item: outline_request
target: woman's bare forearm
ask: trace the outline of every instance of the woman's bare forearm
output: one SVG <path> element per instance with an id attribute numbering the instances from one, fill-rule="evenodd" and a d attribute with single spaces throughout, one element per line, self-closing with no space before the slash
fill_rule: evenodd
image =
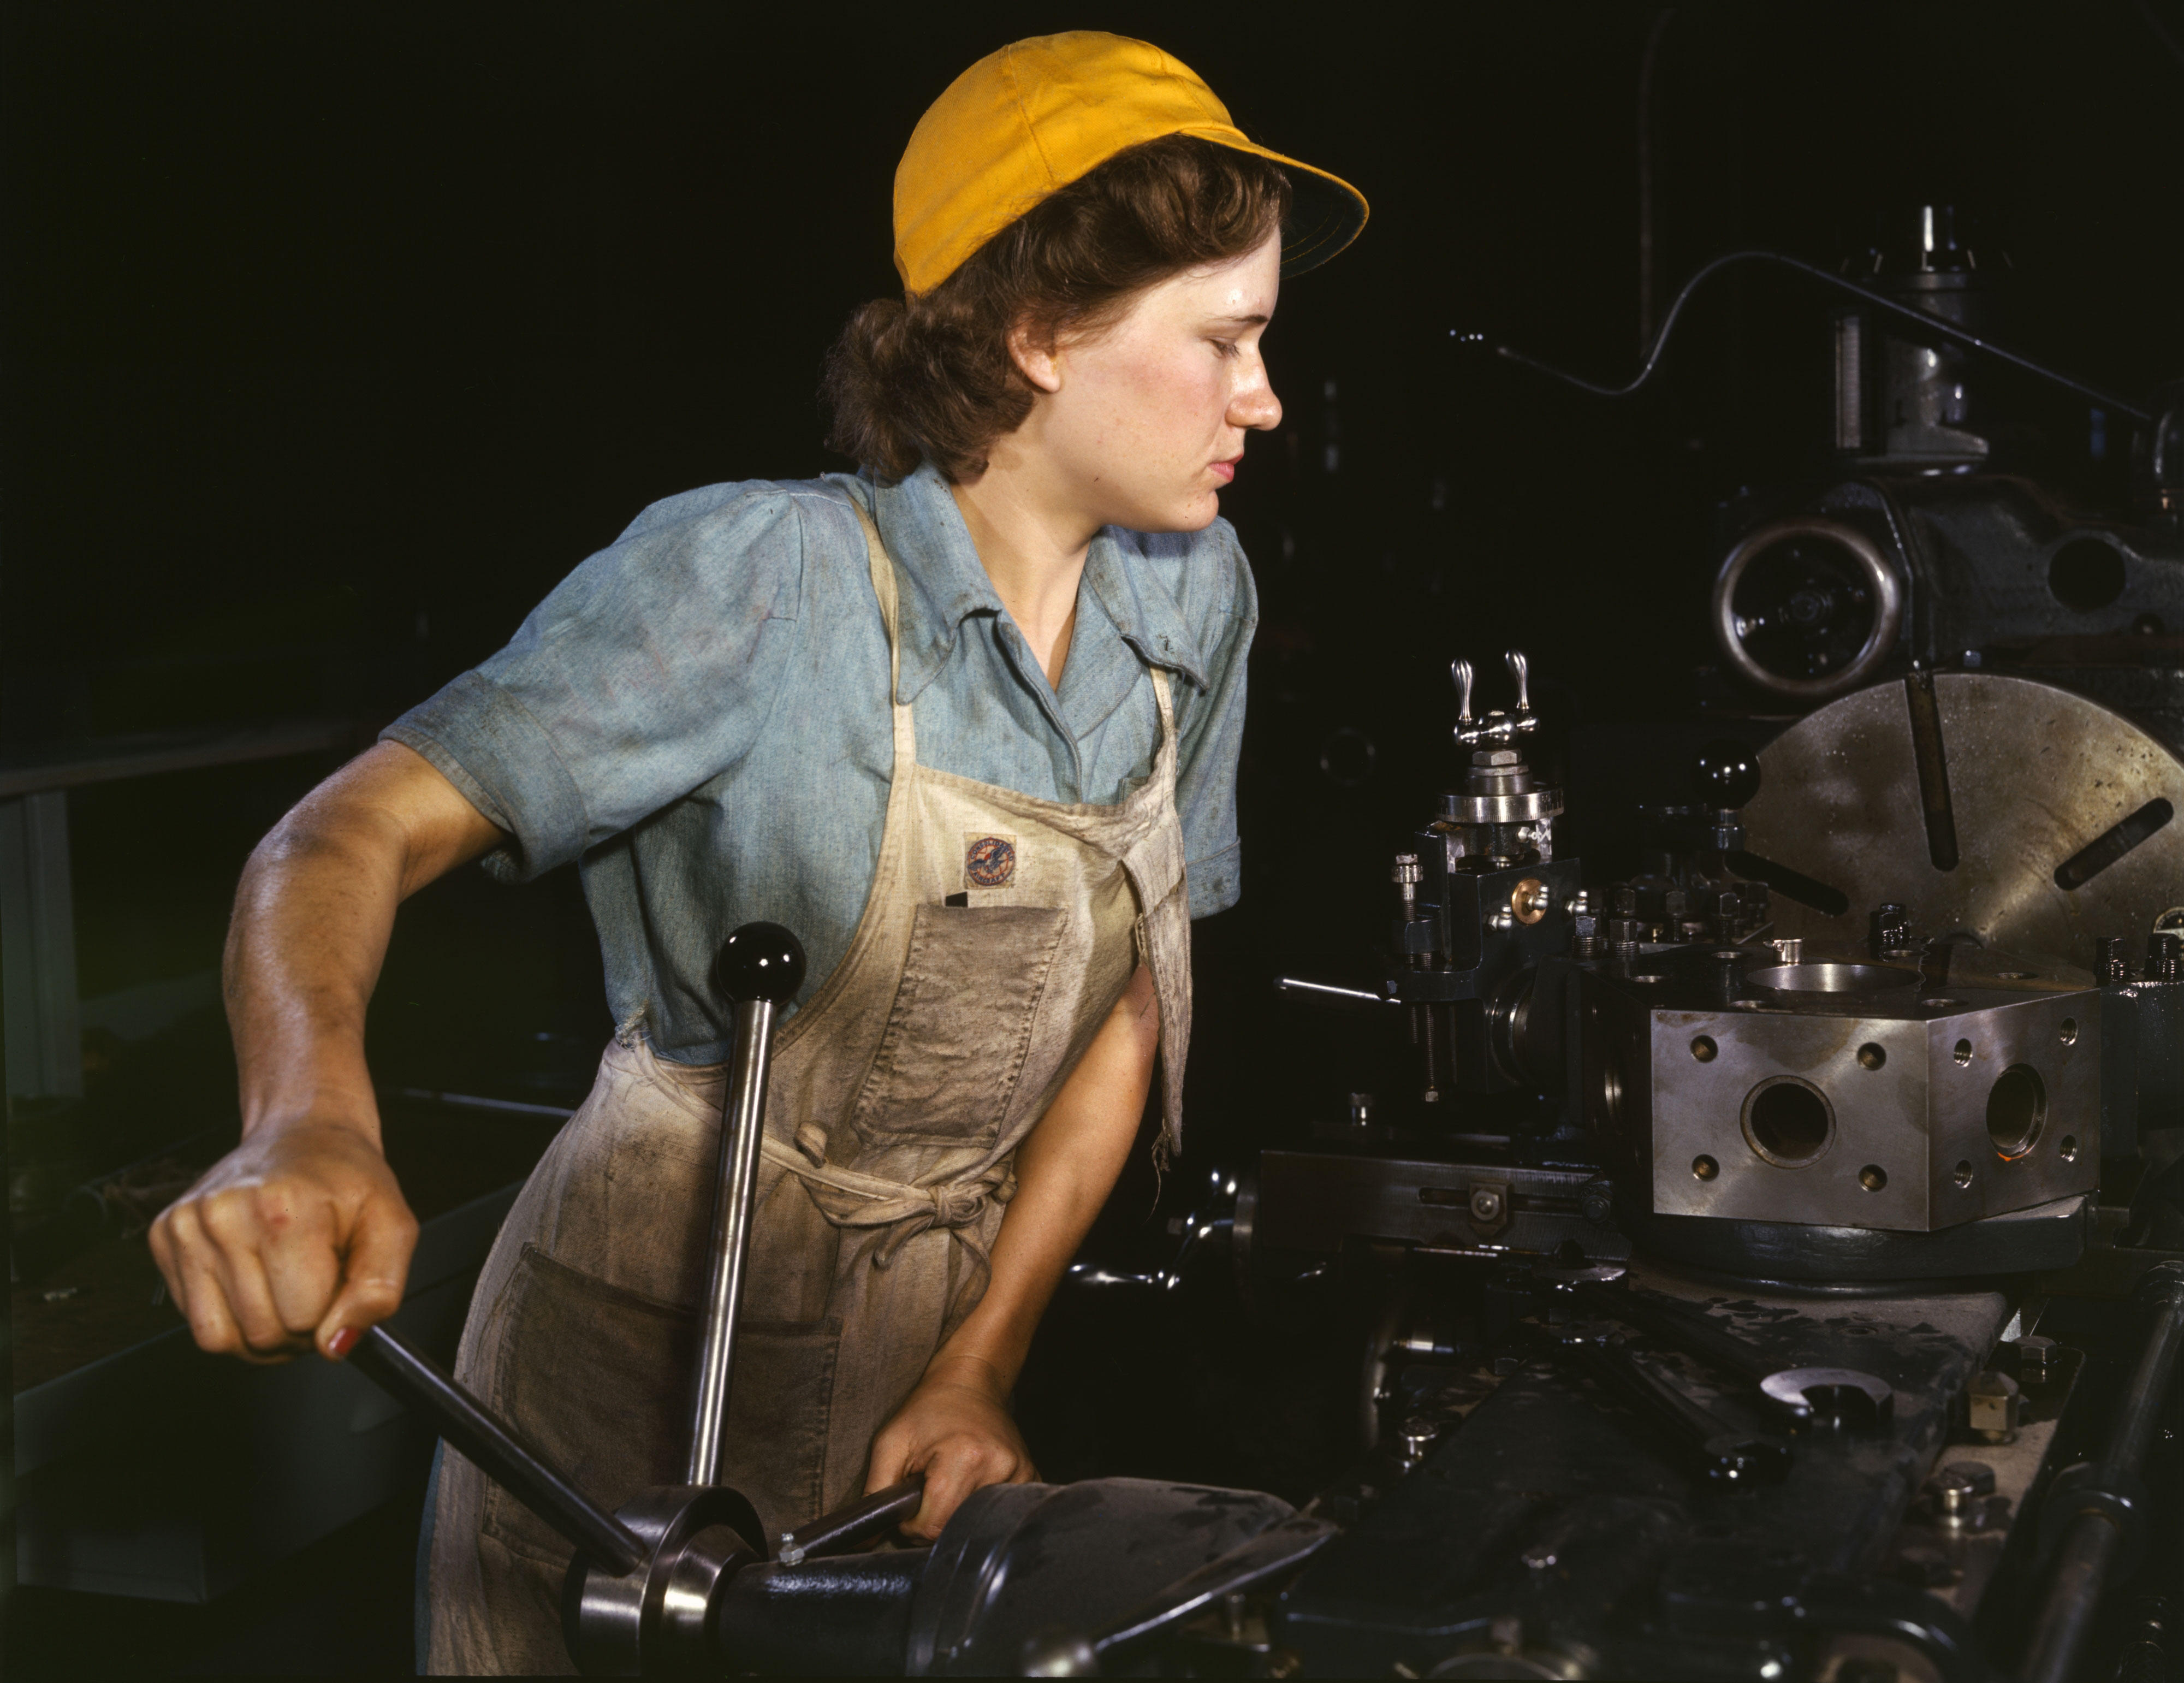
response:
<path id="1" fill-rule="evenodd" d="M 402 898 L 463 861 L 482 853 L 502 837 L 437 772 L 406 748 L 382 744 L 318 787 L 253 852 L 238 888 L 224 961 L 225 994 L 237 1058 L 244 1133 L 309 1117 L 357 1128 L 377 1141 L 378 1119 L 363 1047 L 365 1014 Z"/>
<path id="2" fill-rule="evenodd" d="M 928 1365 L 928 1380 L 978 1369 L 1001 1395 L 1012 1388 L 1045 1307 L 1112 1190 L 1136 1135 L 1153 1072 L 1158 1041 L 1157 1011 L 1150 972 L 1141 967 L 1051 1106 L 1018 1150 L 1017 1194 L 1008 1206 L 992 1251 L 991 1278 L 983 1300 Z"/>
<path id="3" fill-rule="evenodd" d="M 418 1227 L 380 1150 L 380 1123 L 363 1049 L 365 1015 L 402 897 L 494 843 L 500 833 L 430 764 L 407 749 L 382 744 L 327 779 L 254 850 L 239 886 L 223 967 L 228 1009 L 238 1060 L 244 1139 L 153 1222 L 151 1251 L 201 1347 L 259 1361 L 281 1361 L 312 1345 L 335 1358 L 400 1305 Z"/>

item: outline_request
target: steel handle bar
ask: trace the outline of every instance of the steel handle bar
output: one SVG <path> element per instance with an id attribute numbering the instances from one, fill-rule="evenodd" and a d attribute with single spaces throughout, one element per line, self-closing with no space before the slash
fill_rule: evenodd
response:
<path id="1" fill-rule="evenodd" d="M 783 1566 L 795 1566 L 805 1560 L 845 1551 L 915 1514 L 922 1502 L 925 1478 L 922 1471 L 862 1498 L 857 1502 L 781 1535 L 777 1559 Z"/>
<path id="2" fill-rule="evenodd" d="M 375 1384 L 435 1424 L 442 1437 L 594 1562 L 619 1576 L 637 1569 L 647 1558 L 647 1547 L 634 1532 L 577 1490 L 537 1449 L 491 1413 L 460 1385 L 390 1327 L 380 1324 L 365 1334 L 346 1360 Z"/>
<path id="3" fill-rule="evenodd" d="M 724 1429 L 733 1375 L 737 1327 L 745 1283 L 776 1007 L 772 1000 L 758 999 L 734 1002 L 733 1055 L 722 1111 L 704 1332 L 698 1367 L 686 1481 L 699 1486 L 718 1483 Z"/>

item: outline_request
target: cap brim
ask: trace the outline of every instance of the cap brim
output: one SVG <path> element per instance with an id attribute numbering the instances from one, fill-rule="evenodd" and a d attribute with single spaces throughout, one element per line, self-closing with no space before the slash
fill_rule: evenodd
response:
<path id="1" fill-rule="evenodd" d="M 1261 157 L 1281 167 L 1292 185 L 1292 208 L 1284 228 L 1280 273 L 1285 277 L 1313 269 L 1339 254 L 1357 238 L 1369 218 L 1369 206 L 1361 192 L 1338 176 L 1253 142 L 1235 129 L 1210 126 L 1184 131 L 1232 148 Z"/>

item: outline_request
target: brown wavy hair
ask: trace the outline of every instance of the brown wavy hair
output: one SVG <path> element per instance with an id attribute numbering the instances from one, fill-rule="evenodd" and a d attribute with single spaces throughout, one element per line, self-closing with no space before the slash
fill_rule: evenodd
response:
<path id="1" fill-rule="evenodd" d="M 1280 227 L 1290 204 L 1290 182 L 1277 164 L 1192 137 L 1167 136 L 1126 150 L 1055 193 L 996 235 L 944 281 L 925 293 L 866 303 L 853 313 L 827 359 L 819 395 L 830 419 L 827 445 L 887 480 L 900 480 L 928 457 L 951 483 L 983 472 L 992 441 L 1017 429 L 1030 412 L 1035 391 L 1009 355 L 1007 337 L 1021 323 L 1042 346 L 1096 333 L 1119 319 L 1136 293 L 1190 268 L 1246 255 Z"/>

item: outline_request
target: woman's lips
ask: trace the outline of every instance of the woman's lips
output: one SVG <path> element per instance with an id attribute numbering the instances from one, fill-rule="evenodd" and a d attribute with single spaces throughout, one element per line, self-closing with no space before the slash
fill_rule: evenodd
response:
<path id="1" fill-rule="evenodd" d="M 1224 484 L 1232 482 L 1234 476 L 1236 464 L 1240 458 L 1217 460 L 1211 464 L 1211 469 L 1219 482 Z"/>

